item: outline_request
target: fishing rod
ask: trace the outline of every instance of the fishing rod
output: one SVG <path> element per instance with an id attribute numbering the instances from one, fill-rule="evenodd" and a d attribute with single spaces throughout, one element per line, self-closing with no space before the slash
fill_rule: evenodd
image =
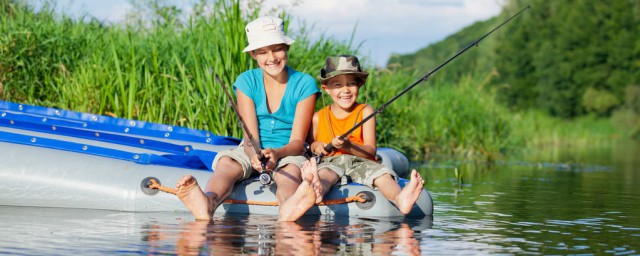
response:
<path id="1" fill-rule="evenodd" d="M 529 5 L 517 13 L 481 37 L 471 43 L 456 54 L 444 62 L 415 82 L 406 88 L 390 100 L 382 105 L 372 113 L 363 119 L 353 127 L 349 130 L 339 137 L 339 139 L 344 140 L 346 139 L 348 135 L 355 131 L 355 130 L 377 114 L 381 113 L 387 106 L 396 100 L 414 87 L 421 83 L 425 81 L 434 73 L 450 62 L 454 59 L 461 55 L 469 49 L 474 46 L 478 46 L 479 42 L 488 36 L 501 27 L 506 24 L 519 15 L 530 8 Z M 331 152 L 336 148 L 331 142 L 324 147 L 325 152 Z M 314 156 L 316 157 L 316 161 L 320 161 L 322 154 Z"/>
<path id="2" fill-rule="evenodd" d="M 257 155 L 262 167 L 262 171 L 259 178 L 261 184 L 263 185 L 270 184 L 272 180 L 271 171 L 266 169 L 266 157 L 262 153 L 260 148 L 251 133 L 246 126 L 241 116 L 238 108 L 230 93 L 229 93 L 225 84 L 216 74 L 215 76 L 216 81 L 221 84 L 224 92 L 233 108 L 236 115 L 239 121 L 239 125 L 242 127 L 254 149 L 256 154 Z"/>

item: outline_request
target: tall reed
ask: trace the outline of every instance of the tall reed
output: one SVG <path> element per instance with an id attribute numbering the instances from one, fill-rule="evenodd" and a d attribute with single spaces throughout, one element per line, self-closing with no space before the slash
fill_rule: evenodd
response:
<path id="1" fill-rule="evenodd" d="M 133 119 L 164 123 L 208 130 L 221 135 L 241 136 L 234 114 L 229 109 L 221 88 L 213 79 L 215 74 L 230 85 L 240 73 L 256 66 L 250 56 L 242 51 L 246 43 L 244 28 L 245 24 L 259 15 L 260 5 L 253 5 L 255 9 L 242 9 L 240 0 L 223 0 L 209 2 L 203 1 L 196 6 L 200 8 L 208 7 L 210 14 L 200 9 L 184 21 L 169 15 L 161 15 L 149 25 L 142 20 L 131 21 L 126 25 L 105 25 L 93 20 L 86 22 L 75 21 L 64 14 L 58 17 L 48 5 L 38 12 L 20 2 L 4 3 L 8 15 L 2 15 L 2 39 L 1 66 L 2 98 L 22 102 Z M 292 47 L 290 53 L 290 65 L 303 72 L 315 73 L 322 64 L 326 56 L 340 52 L 355 52 L 334 39 L 321 38 L 313 43 L 305 30 L 295 32 L 297 41 Z M 288 17 L 282 13 L 283 18 L 288 21 Z"/>

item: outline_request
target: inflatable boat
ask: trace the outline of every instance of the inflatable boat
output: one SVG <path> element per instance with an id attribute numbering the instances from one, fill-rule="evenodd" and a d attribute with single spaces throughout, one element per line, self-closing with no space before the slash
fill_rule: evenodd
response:
<path id="1" fill-rule="evenodd" d="M 157 186 L 172 187 L 181 175 L 192 174 L 201 184 L 206 184 L 213 170 L 212 161 L 218 151 L 236 147 L 241 141 L 237 138 L 215 135 L 207 131 L 93 114 L 0 101 L 0 205 L 100 209 L 136 212 L 171 211 L 187 211 L 185 207 L 175 195 L 160 191 Z M 325 196 L 323 203 L 310 209 L 308 215 L 339 215 L 363 217 L 399 217 L 404 215 L 378 191 L 356 183 L 336 186 Z M 275 184 L 262 184 L 257 177 L 237 183 L 229 198 L 215 213 L 277 214 Z M 377 153 L 381 163 L 393 169 L 403 178 L 409 173 L 408 159 L 398 151 L 387 148 L 379 148 Z M 425 189 L 408 216 L 426 216 L 433 214 L 433 206 L 430 194 Z M 400 178 L 399 185 L 404 186 L 408 181 Z"/>

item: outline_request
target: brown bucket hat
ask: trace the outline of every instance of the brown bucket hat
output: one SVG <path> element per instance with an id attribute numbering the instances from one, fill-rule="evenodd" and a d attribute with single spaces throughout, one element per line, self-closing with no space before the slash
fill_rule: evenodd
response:
<path id="1" fill-rule="evenodd" d="M 351 74 L 359 77 L 364 84 L 369 74 L 363 70 L 357 57 L 352 55 L 340 55 L 338 56 L 332 56 L 327 58 L 325 65 L 320 71 L 318 78 L 323 83 L 332 78 L 339 75 L 346 74 Z"/>

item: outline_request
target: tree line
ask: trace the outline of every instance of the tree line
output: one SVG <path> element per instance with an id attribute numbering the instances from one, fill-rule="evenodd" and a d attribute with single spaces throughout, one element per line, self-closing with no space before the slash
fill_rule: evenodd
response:
<path id="1" fill-rule="evenodd" d="M 456 83 L 467 74 L 495 72 L 496 76 L 491 80 L 488 87 L 496 92 L 498 101 L 513 110 L 532 109 L 542 110 L 553 116 L 569 119 L 586 115 L 595 115 L 603 117 L 620 116 L 637 119 L 640 114 L 640 1 L 632 0 L 607 1 L 603 0 L 533 1 L 516 0 L 508 2 L 500 16 L 470 26 L 442 41 L 424 48 L 413 54 L 393 56 L 388 65 L 397 65 L 408 68 L 424 70 L 435 67 L 437 62 L 453 54 L 478 36 L 527 5 L 531 5 L 531 10 L 497 32 L 498 35 L 483 42 L 483 49 L 469 54 L 440 75 L 440 79 Z"/>

